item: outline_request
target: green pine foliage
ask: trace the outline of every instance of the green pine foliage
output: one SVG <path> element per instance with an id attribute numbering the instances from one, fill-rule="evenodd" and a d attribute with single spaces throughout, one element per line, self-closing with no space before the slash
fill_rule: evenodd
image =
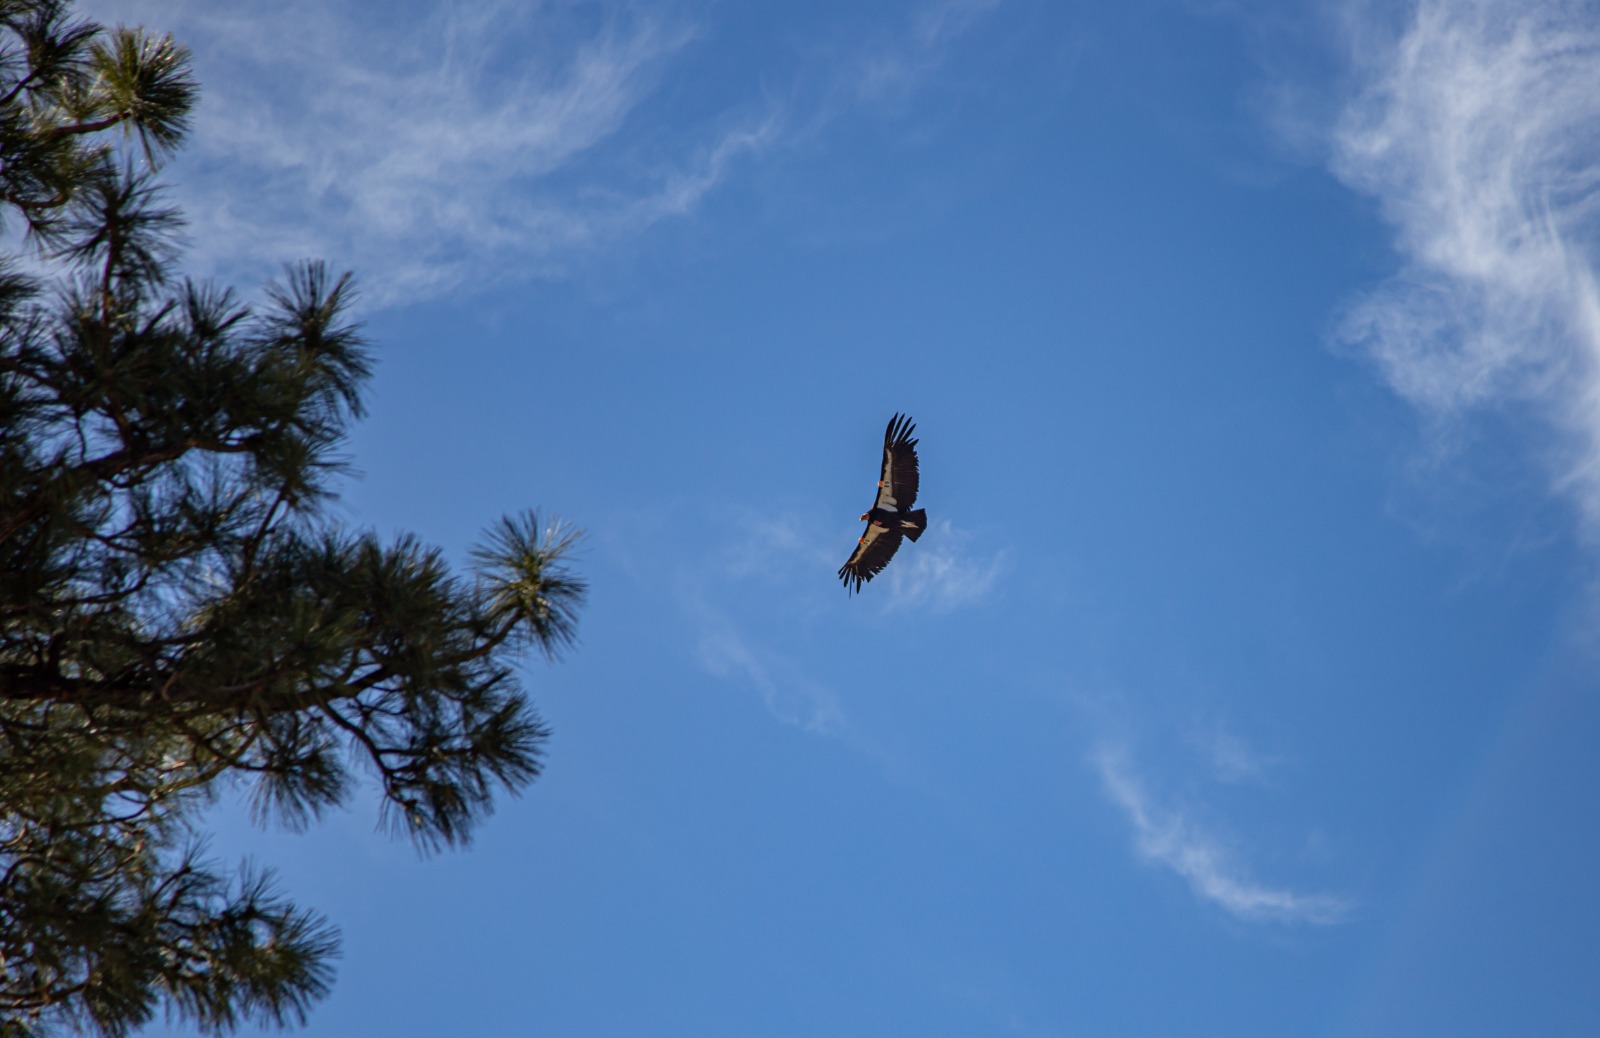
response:
<path id="1" fill-rule="evenodd" d="M 113 1036 L 131 1033 L 162 1011 L 218 1034 L 247 1021 L 295 1024 L 328 989 L 338 940 L 328 922 L 279 896 L 265 873 L 227 874 L 203 857 L 197 815 L 222 789 L 247 788 L 259 817 L 301 827 L 349 796 L 362 770 L 377 778 L 384 822 L 426 848 L 464 845 L 498 793 L 519 790 L 538 775 L 546 732 L 521 691 L 513 666 L 530 647 L 552 656 L 571 643 L 584 585 L 568 568 L 577 532 L 528 513 L 499 521 L 462 575 L 423 543 L 343 530 L 327 514 L 346 423 L 361 414 L 370 349 L 349 315 L 353 283 L 316 262 L 293 267 L 258 307 L 176 273 L 178 213 L 163 205 L 152 171 L 182 140 L 196 95 L 185 50 L 166 38 L 79 22 L 59 0 L 0 0 L 0 209 L 19 255 L 0 257 L 0 1036 L 44 1035 L 54 1024 Z"/>

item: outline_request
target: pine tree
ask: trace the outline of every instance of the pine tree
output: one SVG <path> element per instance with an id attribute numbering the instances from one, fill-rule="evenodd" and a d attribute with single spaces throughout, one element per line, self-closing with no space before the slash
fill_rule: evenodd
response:
<path id="1" fill-rule="evenodd" d="M 527 513 L 499 521 L 462 575 L 423 543 L 343 530 L 327 514 L 346 423 L 360 414 L 371 354 L 350 314 L 352 281 L 312 262 L 292 268 L 258 306 L 176 274 L 178 213 L 165 206 L 153 172 L 183 139 L 196 93 L 185 50 L 167 38 L 76 21 L 61 0 L 0 0 L 0 201 L 14 253 L 0 259 L 0 1036 L 43 1034 L 54 1023 L 110 1035 L 126 1035 L 162 1010 L 218 1034 L 249 1020 L 293 1024 L 327 991 L 338 941 L 328 922 L 277 895 L 265 873 L 223 873 L 200 855 L 199 812 L 224 788 L 246 788 L 259 817 L 302 826 L 352 793 L 352 759 L 376 776 L 385 822 L 427 848 L 464 844 L 498 792 L 518 790 L 538 775 L 546 732 L 518 686 L 513 663 L 531 647 L 552 657 L 571 642 L 584 587 L 567 566 L 577 533 Z"/>

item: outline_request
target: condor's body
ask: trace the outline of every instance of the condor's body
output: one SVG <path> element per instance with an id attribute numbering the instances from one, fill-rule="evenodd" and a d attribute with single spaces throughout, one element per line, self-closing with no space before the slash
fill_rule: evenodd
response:
<path id="1" fill-rule="evenodd" d="M 877 527 L 888 529 L 900 529 L 913 541 L 917 540 L 926 525 L 925 510 L 919 509 L 906 513 L 902 513 L 894 509 L 883 509 L 875 507 L 858 518 Z"/>

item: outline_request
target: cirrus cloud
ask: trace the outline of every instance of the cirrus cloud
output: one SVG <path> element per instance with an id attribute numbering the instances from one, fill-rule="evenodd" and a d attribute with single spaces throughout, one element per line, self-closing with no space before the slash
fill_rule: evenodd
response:
<path id="1" fill-rule="evenodd" d="M 1403 34 L 1382 46 L 1363 33 L 1358 66 L 1360 88 L 1343 112 L 1333 136 L 1332 168 L 1348 185 L 1376 199 L 1403 262 L 1398 273 L 1349 307 L 1338 334 L 1373 358 L 1390 388 L 1434 419 L 1449 420 L 1491 408 L 1529 409 L 1557 436 L 1551 485 L 1577 503 L 1590 533 L 1600 532 L 1600 303 L 1594 251 L 1600 228 L 1600 26 L 1590 5 L 1565 0 L 1421 0 Z"/>
<path id="2" fill-rule="evenodd" d="M 1272 887 L 1256 882 L 1223 843 L 1186 812 L 1157 803 L 1138 773 L 1126 749 L 1103 744 L 1091 757 L 1109 799 L 1123 811 L 1133 829 L 1137 853 L 1147 861 L 1161 866 L 1183 878 L 1197 896 L 1244 920 L 1292 923 L 1329 924 L 1344 921 L 1352 907 L 1348 899 L 1332 895 L 1302 893 L 1283 887 Z"/>

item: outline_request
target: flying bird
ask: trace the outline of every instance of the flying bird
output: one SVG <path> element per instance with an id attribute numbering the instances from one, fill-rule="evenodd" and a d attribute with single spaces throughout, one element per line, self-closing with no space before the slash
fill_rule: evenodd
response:
<path id="1" fill-rule="evenodd" d="M 868 524 L 851 556 L 837 573 L 850 593 L 859 592 L 863 582 L 869 581 L 885 568 L 900 546 L 903 536 L 915 542 L 927 526 L 924 509 L 912 510 L 918 492 L 919 476 L 916 448 L 918 441 L 910 435 L 916 428 L 910 417 L 895 413 L 885 431 L 881 475 L 873 508 L 859 517 Z"/>

